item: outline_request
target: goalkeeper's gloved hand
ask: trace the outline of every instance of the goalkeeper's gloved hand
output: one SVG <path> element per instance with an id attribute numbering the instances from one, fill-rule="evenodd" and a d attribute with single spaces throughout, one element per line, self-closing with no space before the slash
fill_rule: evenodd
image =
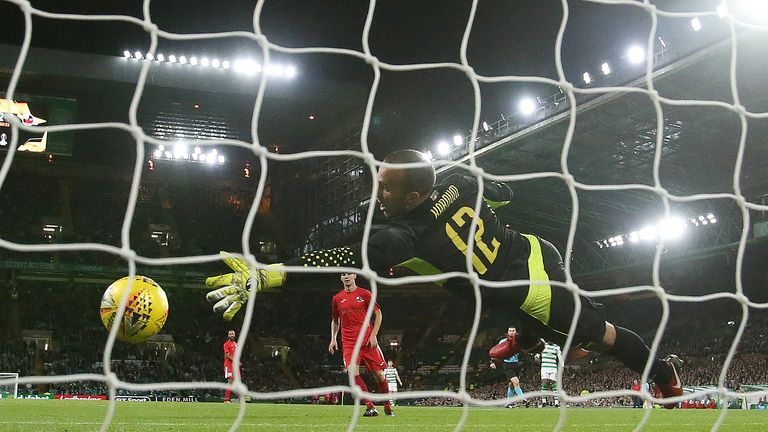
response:
<path id="1" fill-rule="evenodd" d="M 235 272 L 206 278 L 206 287 L 213 288 L 205 297 L 210 302 L 216 302 L 213 307 L 214 313 L 222 313 L 225 320 L 230 321 L 234 316 L 247 301 L 253 287 L 257 292 L 281 286 L 285 279 L 285 274 L 280 268 L 280 264 L 270 265 L 268 269 L 263 269 L 251 272 L 246 261 L 221 251 L 222 260 Z"/>

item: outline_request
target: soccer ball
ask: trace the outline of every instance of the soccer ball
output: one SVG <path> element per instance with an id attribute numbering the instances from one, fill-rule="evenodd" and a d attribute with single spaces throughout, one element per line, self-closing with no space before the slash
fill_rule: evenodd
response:
<path id="1" fill-rule="evenodd" d="M 136 343 L 145 341 L 160 331 L 167 320 L 169 309 L 168 301 L 164 290 L 152 279 L 142 276 L 135 276 L 132 281 L 130 294 L 128 295 L 126 307 L 119 326 L 117 337 L 121 340 L 132 343 Z M 105 291 L 101 300 L 100 313 L 101 319 L 106 328 L 110 330 L 125 290 L 129 283 L 129 277 L 123 277 L 110 285 Z"/>

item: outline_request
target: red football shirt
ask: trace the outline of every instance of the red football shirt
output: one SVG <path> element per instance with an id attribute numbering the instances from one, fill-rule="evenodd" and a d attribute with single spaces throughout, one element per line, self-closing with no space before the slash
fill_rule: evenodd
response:
<path id="1" fill-rule="evenodd" d="M 234 358 L 236 347 L 237 349 L 237 342 L 228 340 L 223 344 L 223 350 L 225 354 L 224 359 L 224 367 L 232 368 L 232 360 L 227 358 L 226 354 L 229 353 L 230 357 Z"/>
<path id="2" fill-rule="evenodd" d="M 332 303 L 332 319 L 339 319 L 343 346 L 353 346 L 363 325 L 367 325 L 364 343 L 366 343 L 372 331 L 372 324 L 364 322 L 365 316 L 372 297 L 371 291 L 358 287 L 354 292 L 348 292 L 343 290 L 333 296 Z M 379 310 L 378 304 L 374 304 L 374 311 Z"/>

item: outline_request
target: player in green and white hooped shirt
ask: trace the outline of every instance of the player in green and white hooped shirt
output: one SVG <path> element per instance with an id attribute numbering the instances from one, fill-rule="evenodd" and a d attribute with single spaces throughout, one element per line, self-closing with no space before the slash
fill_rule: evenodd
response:
<path id="1" fill-rule="evenodd" d="M 558 345 L 547 342 L 541 354 L 536 355 L 537 360 L 540 359 L 541 363 L 541 390 L 546 392 L 551 390 L 554 394 L 554 406 L 559 406 L 559 399 L 557 395 L 557 374 L 559 362 L 559 358 L 561 354 L 561 350 Z M 542 400 L 543 406 L 547 405 L 547 397 L 543 395 Z"/>

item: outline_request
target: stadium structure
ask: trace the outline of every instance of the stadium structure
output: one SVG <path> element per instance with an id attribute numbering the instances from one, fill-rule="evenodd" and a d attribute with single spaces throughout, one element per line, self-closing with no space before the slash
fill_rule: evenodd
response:
<path id="1" fill-rule="evenodd" d="M 199 160 L 210 148 L 178 147 L 178 140 L 207 139 L 253 141 L 250 123 L 259 80 L 243 81 L 226 69 L 181 68 L 179 64 L 153 63 L 141 101 L 138 122 L 148 136 L 169 142 L 164 148 L 145 142 L 146 159 L 131 234 L 132 247 L 143 257 L 162 258 L 241 250 L 241 233 L 259 180 L 260 161 L 244 149 L 222 144 L 211 163 Z M 731 196 L 669 203 L 675 221 L 665 221 L 661 196 L 650 190 L 578 190 L 578 217 L 570 263 L 574 281 L 585 290 L 652 285 L 652 263 L 665 223 L 673 223 L 661 255 L 661 284 L 668 294 L 695 296 L 734 291 L 738 276 L 750 301 L 766 302 L 768 213 L 749 210 L 749 224 L 744 227 L 743 203 Z M 79 130 L 43 154 L 18 152 L 0 194 L 0 237 L 19 244 L 97 242 L 118 246 L 137 149 L 132 135 L 118 129 Z M 72 361 L 107 338 L 96 317 L 96 302 L 106 284 L 126 273 L 126 263 L 118 257 L 96 252 L 18 252 L 1 249 L 0 264 L 3 326 L 0 335 L 23 346 L 5 346 L 0 372 L 12 372 L 16 361 L 22 376 L 99 371 L 100 354 Z M 371 172 L 363 160 L 349 155 L 269 162 L 267 188 L 249 241 L 260 262 L 277 262 L 302 251 L 339 245 L 360 234 L 370 202 Z M 704 194 L 734 194 L 734 167 L 740 162 L 738 181 L 745 202 L 768 204 L 767 123 L 749 118 L 743 157 L 739 157 L 740 114 L 719 106 L 662 104 L 664 115 L 659 185 L 676 197 Z M 574 181 L 584 185 L 653 185 L 658 123 L 651 97 L 642 93 L 612 92 L 603 94 L 577 93 L 576 125 L 567 155 L 568 170 Z M 200 266 L 139 266 L 139 273 L 151 274 L 169 293 L 172 311 L 166 332 L 144 346 L 116 347 L 113 357 L 119 377 L 134 382 L 216 379 L 219 368 L 203 358 L 208 351 L 218 354 L 225 327 L 202 300 L 202 280 L 221 266 L 208 264 Z M 338 360 L 324 357 L 328 293 L 337 286 L 331 278 L 319 277 L 316 284 L 299 287 L 308 306 L 301 312 L 278 294 L 263 295 L 249 337 L 248 356 L 264 366 L 251 372 L 249 387 L 259 392 L 343 384 Z M 385 328 L 386 354 L 410 370 L 406 374 L 417 389 L 455 389 L 474 307 L 432 300 L 439 288 L 396 286 L 381 290 L 380 302 L 393 326 Z M 277 78 L 267 90 L 258 128 L 259 143 L 282 155 L 310 150 L 359 150 L 361 127 L 356 116 L 364 107 L 369 89 L 339 80 L 304 81 Z M 127 113 L 142 62 L 133 54 L 109 56 L 33 48 L 29 52 L 15 100 L 74 100 L 75 109 L 59 123 L 128 122 Z M 493 176 L 562 171 L 561 158 L 570 116 L 570 101 L 563 92 L 554 88 L 552 97 L 538 101 L 532 114 L 509 113 L 479 129 L 475 142 L 465 135 L 441 158 L 468 164 L 470 143 L 478 167 Z M 731 41 L 719 36 L 703 43 L 660 46 L 654 56 L 654 87 L 664 99 L 731 102 Z M 673 302 L 665 348 L 684 335 L 711 328 L 681 345 L 697 374 L 690 391 L 716 391 L 717 375 L 743 315 L 740 303 L 728 298 L 697 303 Z M 564 249 L 575 204 L 567 184 L 561 177 L 509 182 L 516 195 L 513 204 L 497 214 L 518 231 L 538 233 Z M 738 35 L 738 75 L 734 77 L 743 107 L 752 112 L 768 112 L 768 91 L 762 83 L 768 60 L 760 54 L 765 35 L 743 30 Z M 618 322 L 645 323 L 651 337 L 662 308 L 656 293 L 651 290 L 601 299 Z M 746 368 L 766 362 L 766 348 L 760 340 L 768 322 L 763 311 L 752 307 L 737 363 Z M 618 365 L 589 357 L 572 367 L 582 376 L 564 379 L 567 392 L 580 393 L 590 378 Z M 94 382 L 55 386 L 39 385 L 20 389 L 22 395 L 105 393 L 103 384 Z M 471 362 L 484 363 L 484 351 L 508 323 L 485 315 Z M 603 77 L 600 86 L 645 87 L 642 70 L 615 72 Z M 218 399 L 216 391 L 122 393 L 123 397 Z M 20 51 L 17 46 L 0 45 L 0 80 L 8 83 Z M 489 398 L 504 398 L 494 376 L 486 371 L 474 375 L 473 387 Z M 764 391 L 768 376 L 729 376 L 726 384 Z M 71 310 L 87 297 L 94 297 L 92 316 L 70 317 Z M 632 381 L 631 372 L 619 369 L 610 384 L 622 386 Z M 744 262 L 737 261 L 739 242 L 746 227 Z M 604 398 L 604 405 L 629 405 L 629 398 Z M 461 167 L 446 165 L 438 171 L 441 177 L 461 171 Z M 294 324 L 288 330 L 274 324 L 282 318 Z M 524 377 L 535 383 L 535 372 L 529 364 Z M 309 366 L 299 354 L 323 359 Z M 708 313 L 717 319 L 696 319 L 691 331 L 691 318 Z M 313 121 L 319 104 L 325 121 Z M 445 403 L 425 398 L 412 404 Z M 173 367 L 183 361 L 195 369 Z M 207 330 L 195 335 L 189 325 Z"/>

